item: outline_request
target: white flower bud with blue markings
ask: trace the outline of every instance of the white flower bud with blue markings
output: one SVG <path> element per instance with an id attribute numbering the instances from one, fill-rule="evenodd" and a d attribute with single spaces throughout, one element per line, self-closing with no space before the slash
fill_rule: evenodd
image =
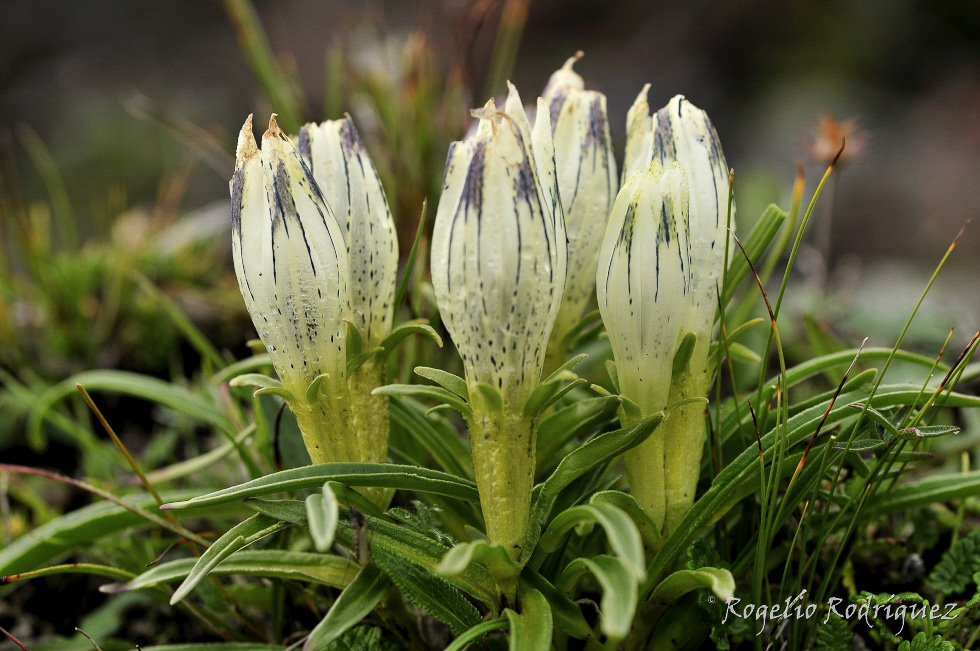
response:
<path id="1" fill-rule="evenodd" d="M 379 176 L 358 134 L 351 118 L 347 115 L 344 119 L 304 125 L 299 132 L 299 149 L 327 203 L 332 209 L 343 232 L 348 251 L 349 284 L 351 320 L 359 328 L 367 348 L 377 346 L 391 330 L 393 305 L 398 267 L 398 246 L 395 224 Z"/>
<path id="2" fill-rule="evenodd" d="M 672 381 L 669 402 L 707 395 L 712 373 L 707 363 L 719 291 L 723 280 L 726 246 L 729 236 L 729 169 L 716 132 L 707 114 L 680 95 L 674 96 L 665 107 L 650 116 L 647 100 L 648 85 L 642 90 L 627 116 L 627 143 L 624 167 L 624 175 L 655 160 L 666 166 L 675 162 L 685 169 L 690 190 L 690 215 L 688 228 L 691 256 L 691 291 L 684 311 L 678 342 L 692 335 L 696 337 L 687 362 L 680 365 Z M 704 442 L 704 411 L 702 403 L 691 403 L 680 407 L 668 417 L 663 426 L 665 443 L 665 493 L 666 507 L 665 534 L 673 530 L 693 503 Z M 735 228 L 735 210 L 732 204 L 730 227 Z"/>
<path id="3" fill-rule="evenodd" d="M 313 461 L 353 460 L 347 428 L 347 404 L 345 330 L 344 319 L 348 311 L 347 256 L 343 232 L 292 142 L 271 118 L 259 151 L 253 136 L 250 115 L 239 136 L 236 166 L 232 183 L 232 236 L 234 265 L 239 286 L 252 321 L 271 358 Z"/>
<path id="4" fill-rule="evenodd" d="M 633 173 L 626 181 L 615 202 L 600 251 L 596 280 L 598 303 L 615 359 L 618 384 L 622 396 L 629 401 L 623 412 L 624 425 L 662 410 L 667 406 L 674 355 L 691 286 L 691 268 L 687 233 L 689 194 L 685 172 L 676 162 L 665 169 L 657 160 Z M 625 454 L 626 467 L 632 494 L 657 523 L 664 522 L 664 440 L 659 427 L 648 440 Z"/>
<path id="5" fill-rule="evenodd" d="M 685 321 L 684 331 L 696 333 L 706 353 L 717 305 L 716 287 L 720 285 L 723 272 L 726 240 L 728 236 L 729 169 L 716 132 L 706 113 L 692 104 L 681 95 L 674 96 L 666 106 L 650 116 L 646 97 L 649 83 L 641 92 L 629 113 L 627 123 L 627 150 L 624 175 L 657 159 L 665 168 L 673 162 L 679 163 L 686 172 L 690 191 L 690 218 L 689 235 L 692 263 L 692 284 L 691 301 Z M 736 221 L 732 206 L 732 225 Z"/>
<path id="6" fill-rule="evenodd" d="M 513 85 L 503 112 L 496 109 L 492 102 L 476 113 L 482 120 L 476 133 L 465 141 L 453 143 L 449 153 L 443 188 L 434 226 L 431 262 L 433 285 L 442 318 L 461 355 L 468 384 L 488 383 L 510 404 L 523 404 L 540 379 L 546 343 L 554 322 L 564 288 L 567 258 L 565 229 L 555 181 L 554 156 L 547 108 L 540 103 L 536 123 L 532 130 Z"/>
<path id="7" fill-rule="evenodd" d="M 579 322 L 595 294 L 595 277 L 599 248 L 603 238 L 608 217 L 619 186 L 606 106 L 606 98 L 602 93 L 584 89 L 584 81 L 573 69 L 573 64 L 582 56 L 580 51 L 553 74 L 546 87 L 543 98 L 548 105 L 553 129 L 558 186 L 562 200 L 568 243 L 568 267 L 566 285 L 562 303 L 549 344 L 546 374 L 564 363 L 571 342 L 565 341 L 566 336 Z"/>
<path id="8" fill-rule="evenodd" d="M 596 279 L 598 304 L 615 358 L 621 394 L 639 407 L 645 417 L 666 407 L 674 351 L 690 290 L 690 258 L 687 234 L 689 195 L 686 176 L 678 164 L 665 169 L 659 162 L 655 161 L 629 177 L 617 196 L 600 250 Z"/>
<path id="9" fill-rule="evenodd" d="M 433 233 L 431 264 L 433 284 L 442 319 L 462 357 L 472 412 L 468 418 L 475 473 L 490 542 L 500 544 L 515 559 L 520 558 L 528 533 L 531 489 L 534 477 L 535 432 L 534 415 L 526 412 L 528 401 L 540 381 L 547 343 L 561 300 L 566 278 L 567 242 L 555 170 L 552 132 L 547 105 L 539 98 L 535 126 L 531 127 L 516 89 L 512 85 L 503 111 L 496 109 L 492 100 L 474 114 L 482 120 L 475 134 L 451 146 Z M 505 594 L 516 593 L 516 573 L 507 587 L 501 588 Z"/>

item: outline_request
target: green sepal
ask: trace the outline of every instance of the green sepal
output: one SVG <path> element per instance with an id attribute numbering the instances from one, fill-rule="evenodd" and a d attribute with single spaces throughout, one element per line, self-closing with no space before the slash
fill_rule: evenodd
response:
<path id="1" fill-rule="evenodd" d="M 351 374 L 361 366 L 373 357 L 385 353 L 385 348 L 378 346 L 361 353 L 349 360 L 347 364 L 346 371 L 349 376 Z"/>
<path id="2" fill-rule="evenodd" d="M 682 339 L 674 356 L 672 364 L 672 377 L 675 378 L 687 372 L 690 360 L 697 342 L 698 337 L 696 333 L 688 332 Z"/>
<path id="3" fill-rule="evenodd" d="M 329 377 L 329 373 L 324 373 L 315 377 L 307 389 L 306 398 L 308 403 L 312 404 L 318 401 L 320 396 L 320 387 L 323 381 Z"/>
<path id="4" fill-rule="evenodd" d="M 529 398 L 525 406 L 524 415 L 529 418 L 534 418 L 545 410 L 574 387 L 563 387 L 565 382 L 578 380 L 578 376 L 570 370 L 585 358 L 587 354 L 580 354 L 570 359 L 536 387 Z M 578 382 L 575 386 L 584 382 Z"/>
<path id="5" fill-rule="evenodd" d="M 344 319 L 346 327 L 346 341 L 345 345 L 347 358 L 348 362 L 362 353 L 364 339 L 360 330 L 356 324 L 350 319 Z"/>
<path id="6" fill-rule="evenodd" d="M 477 382 L 476 388 L 480 394 L 486 407 L 491 412 L 500 414 L 503 410 L 503 400 L 498 390 L 491 385 L 485 382 Z"/>
<path id="7" fill-rule="evenodd" d="M 423 320 L 413 320 L 401 324 L 393 329 L 391 333 L 380 343 L 381 347 L 384 348 L 385 354 L 390 355 L 394 350 L 404 339 L 413 334 L 421 334 L 426 335 L 433 339 L 439 347 L 443 346 L 442 340 L 438 333 L 429 325 Z"/>
<path id="8" fill-rule="evenodd" d="M 454 374 L 440 369 L 429 367 L 419 366 L 414 369 L 415 374 L 431 381 L 454 393 L 464 400 L 469 401 L 469 395 L 466 381 L 462 378 Z"/>
<path id="9" fill-rule="evenodd" d="M 296 397 L 286 389 L 281 387 L 267 387 L 265 388 L 261 388 L 255 391 L 253 395 L 255 396 L 270 395 L 278 396 L 288 403 L 291 403 Z"/>
<path id="10" fill-rule="evenodd" d="M 613 388 L 617 394 L 620 392 L 620 387 L 619 383 L 617 366 L 614 360 L 610 359 L 605 361 L 605 367 Z"/>
<path id="11" fill-rule="evenodd" d="M 259 389 L 284 388 L 280 380 L 260 373 L 248 373 L 234 377 L 230 380 L 229 385 L 234 387 L 249 386 L 258 387 Z"/>

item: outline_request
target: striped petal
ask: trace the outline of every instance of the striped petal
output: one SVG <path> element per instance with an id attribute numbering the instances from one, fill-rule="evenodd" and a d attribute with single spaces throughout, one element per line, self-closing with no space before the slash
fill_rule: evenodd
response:
<path id="1" fill-rule="evenodd" d="M 563 67 L 553 74 L 545 90 L 544 97 L 553 126 L 557 181 L 561 197 L 568 240 L 568 270 L 565 291 L 555 330 L 566 331 L 577 323 L 594 295 L 598 253 L 610 212 L 619 187 L 609 127 L 605 96 L 597 92 L 584 90 L 584 81 L 572 68 L 580 54 L 568 59 Z"/>
<path id="2" fill-rule="evenodd" d="M 548 151 L 551 125 L 531 128 L 513 87 L 505 112 L 498 111 L 491 102 L 478 114 L 482 121 L 474 136 L 451 147 L 433 234 L 432 257 L 433 284 L 443 320 L 461 354 L 468 383 L 486 382 L 499 389 L 507 402 L 521 404 L 540 379 L 545 347 L 563 291 L 566 259 L 566 243 L 556 188 L 553 200 L 535 156 Z M 542 165 L 546 175 L 549 162 L 554 177 L 553 160 Z"/>
<path id="3" fill-rule="evenodd" d="M 367 347 L 374 347 L 390 332 L 398 263 L 398 247 L 395 226 L 379 176 L 350 118 L 345 119 L 304 125 L 299 134 L 299 149 L 327 203 L 332 208 L 343 231 L 348 253 L 351 320 L 361 331 Z"/>
<path id="4" fill-rule="evenodd" d="M 596 281 L 598 303 L 616 361 L 621 393 L 639 406 L 644 414 L 654 413 L 666 405 L 670 384 L 673 357 L 690 288 L 690 257 L 687 238 L 689 192 L 684 171 L 676 163 L 666 170 L 656 161 L 632 174 L 618 194 L 600 250 Z"/>
<path id="5" fill-rule="evenodd" d="M 258 150 L 253 136 L 250 116 L 241 131 L 232 188 L 233 252 L 236 274 L 248 311 L 285 387 L 294 395 L 303 396 L 314 378 L 326 372 L 331 376 L 321 387 L 328 394 L 343 395 L 346 389 L 344 376 L 345 358 L 343 319 L 347 311 L 347 257 L 341 228 L 291 141 L 280 131 L 273 118 Z"/>
<path id="6" fill-rule="evenodd" d="M 727 228 L 729 185 L 729 170 L 716 132 L 706 113 L 689 102 L 681 95 L 677 95 L 653 116 L 652 156 L 666 166 L 675 160 L 686 170 L 690 191 L 691 213 L 689 237 L 692 261 L 692 289 L 691 302 L 684 326 L 685 330 L 699 335 L 704 340 L 709 339 L 717 305 L 717 288 L 723 272 Z M 732 207 L 732 225 L 736 218 Z"/>

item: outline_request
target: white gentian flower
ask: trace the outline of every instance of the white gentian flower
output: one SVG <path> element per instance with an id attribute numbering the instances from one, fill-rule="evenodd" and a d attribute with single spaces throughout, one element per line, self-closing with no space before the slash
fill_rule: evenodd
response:
<path id="1" fill-rule="evenodd" d="M 515 559 L 519 558 L 527 537 L 531 491 L 534 475 L 535 432 L 534 416 L 525 412 L 529 397 L 540 382 L 546 346 L 560 303 L 566 276 L 567 250 L 565 230 L 556 178 L 549 110 L 540 99 L 533 130 L 512 84 L 503 112 L 496 109 L 492 100 L 482 109 L 473 113 L 482 120 L 474 136 L 451 146 L 433 233 L 431 264 L 433 285 L 443 321 L 462 357 L 472 412 L 468 420 L 475 472 L 490 543 L 498 543 Z M 516 573 L 501 591 L 511 599 L 516 592 Z"/>
<path id="2" fill-rule="evenodd" d="M 549 345 L 546 373 L 561 365 L 569 351 L 565 337 L 580 320 L 595 294 L 595 274 L 599 250 L 610 211 L 619 187 L 606 106 L 606 97 L 601 93 L 584 89 L 584 81 L 571 67 L 582 56 L 579 52 L 553 74 L 546 87 L 543 98 L 548 105 L 553 129 L 558 185 L 562 201 L 568 240 L 568 267 L 565 292 Z"/>
<path id="3" fill-rule="evenodd" d="M 253 137 L 251 115 L 239 135 L 236 166 L 231 188 L 232 204 L 233 255 L 236 274 L 249 314 L 281 380 L 313 461 L 353 460 L 347 428 L 347 404 L 345 332 L 344 319 L 348 311 L 347 256 L 342 230 L 290 139 L 278 128 L 273 115 L 259 150 Z M 309 388 L 320 377 L 313 400 L 308 399 Z"/>
<path id="4" fill-rule="evenodd" d="M 344 119 L 304 125 L 299 132 L 299 149 L 327 203 L 332 209 L 343 232 L 348 251 L 350 305 L 352 322 L 360 329 L 367 347 L 376 346 L 391 332 L 393 305 L 398 267 L 398 245 L 394 222 L 376 169 L 360 139 L 351 118 L 347 115 Z"/>
<path id="5" fill-rule="evenodd" d="M 540 379 L 546 344 L 559 306 L 565 281 L 567 254 L 564 222 L 555 184 L 554 157 L 547 109 L 540 101 L 536 124 L 532 129 L 513 85 L 503 112 L 496 109 L 491 100 L 478 114 L 482 121 L 472 138 L 451 144 L 433 235 L 431 262 L 433 285 L 443 320 L 462 356 L 467 382 L 472 385 L 482 382 L 493 386 L 509 403 L 522 404 Z"/>
<path id="6" fill-rule="evenodd" d="M 718 298 L 724 272 L 726 242 L 728 237 L 729 171 L 717 134 L 707 114 L 680 95 L 673 97 L 667 105 L 651 116 L 647 100 L 648 85 L 642 90 L 627 117 L 627 141 L 624 175 L 655 160 L 666 166 L 678 162 L 686 174 L 690 191 L 690 215 L 687 235 L 690 245 L 691 288 L 680 326 L 678 343 L 691 334 L 696 337 L 689 359 L 672 379 L 668 403 L 695 397 L 706 397 L 712 374 L 707 362 Z M 663 425 L 666 511 L 664 523 L 664 534 L 673 530 L 693 504 L 704 443 L 704 409 L 702 404 L 689 403 L 669 415 Z M 732 204 L 731 227 L 735 224 L 735 210 Z"/>
<path id="7" fill-rule="evenodd" d="M 687 233 L 689 214 L 689 191 L 684 170 L 675 162 L 666 170 L 657 160 L 636 171 L 627 179 L 616 200 L 600 251 L 596 280 L 598 304 L 615 358 L 620 394 L 628 401 L 623 414 L 624 425 L 662 410 L 667 406 L 674 355 L 691 287 L 691 264 Z M 657 523 L 663 523 L 665 513 L 664 488 L 664 440 L 659 427 L 648 440 L 626 453 L 626 469 L 632 493 Z"/>

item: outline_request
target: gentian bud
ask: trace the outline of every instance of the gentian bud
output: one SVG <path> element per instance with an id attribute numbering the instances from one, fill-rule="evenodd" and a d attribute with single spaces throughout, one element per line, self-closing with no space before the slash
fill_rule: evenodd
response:
<path id="1" fill-rule="evenodd" d="M 474 136 L 451 146 L 433 234 L 431 265 L 433 284 L 442 319 L 462 357 L 472 413 L 468 418 L 475 472 L 490 541 L 501 544 L 516 560 L 527 538 L 531 489 L 534 475 L 535 432 L 533 418 L 524 412 L 529 398 L 540 380 L 546 344 L 557 314 L 565 282 L 567 258 L 565 227 L 557 188 L 549 110 L 539 99 L 536 122 L 532 130 L 516 89 L 512 86 L 503 112 L 496 109 L 492 100 L 482 109 L 473 113 L 482 120 Z M 516 577 L 506 592 L 516 591 Z"/>
<path id="2" fill-rule="evenodd" d="M 654 160 L 664 164 L 679 163 L 686 173 L 690 190 L 690 216 L 688 228 L 691 262 L 691 287 L 681 326 L 678 342 L 691 335 L 695 337 L 689 359 L 672 379 L 669 404 L 689 397 L 706 397 L 712 372 L 707 363 L 713 325 L 724 268 L 726 243 L 728 237 L 729 171 L 716 131 L 706 113 L 678 95 L 652 116 L 648 115 L 647 84 L 628 113 L 625 174 Z M 702 404 L 690 403 L 679 408 L 664 421 L 666 487 L 666 510 L 665 533 L 669 533 L 693 504 L 704 440 L 704 410 Z M 731 206 L 731 227 L 734 228 L 735 210 Z"/>
<path id="3" fill-rule="evenodd" d="M 391 330 L 393 306 L 398 266 L 398 247 L 395 226 L 379 176 L 359 137 L 351 118 L 347 115 L 344 119 L 306 125 L 300 129 L 299 150 L 342 229 L 348 252 L 350 307 L 350 318 L 360 330 L 366 346 L 377 346 Z"/>
<path id="4" fill-rule="evenodd" d="M 690 288 L 690 260 L 687 236 L 689 196 L 685 172 L 676 164 L 665 170 L 657 160 L 629 176 L 617 197 L 600 251 L 596 281 L 598 304 L 615 358 L 619 391 L 627 402 L 623 412 L 624 425 L 661 410 L 667 405 L 673 359 Z M 661 427 L 645 442 L 625 454 L 627 475 L 633 496 L 658 524 L 664 522 L 664 441 Z"/>
<path id="5" fill-rule="evenodd" d="M 595 293 L 595 274 L 599 249 L 610 211 L 618 190 L 618 181 L 606 107 L 606 97 L 599 92 L 584 90 L 584 81 L 572 68 L 581 54 L 567 60 L 562 68 L 553 74 L 546 87 L 543 98 L 548 105 L 553 129 L 558 185 L 563 205 L 568 242 L 568 270 L 564 295 L 549 344 L 545 375 L 564 363 L 571 342 L 565 340 L 568 333 L 580 320 Z"/>
<path id="6" fill-rule="evenodd" d="M 341 228 L 291 141 L 278 127 L 273 115 L 259 150 L 253 137 L 251 115 L 240 132 L 232 192 L 233 258 L 239 286 L 253 322 L 272 359 L 313 461 L 354 460 L 350 438 L 347 434 L 347 399 L 344 319 L 348 310 L 347 279 L 347 255 Z M 317 379 L 317 390 L 309 391 Z"/>
<path id="7" fill-rule="evenodd" d="M 351 356 L 377 348 L 391 331 L 398 264 L 398 245 L 395 226 L 379 176 L 359 137 L 351 118 L 347 115 L 344 119 L 304 125 L 299 133 L 299 150 L 335 215 L 343 233 L 348 255 L 350 308 L 348 319 L 360 332 L 361 350 L 353 350 Z M 388 396 L 373 393 L 374 389 L 386 383 L 386 358 L 374 354 L 351 371 L 348 383 L 350 392 L 351 426 L 359 448 L 361 462 L 382 462 L 387 458 L 390 417 Z"/>

